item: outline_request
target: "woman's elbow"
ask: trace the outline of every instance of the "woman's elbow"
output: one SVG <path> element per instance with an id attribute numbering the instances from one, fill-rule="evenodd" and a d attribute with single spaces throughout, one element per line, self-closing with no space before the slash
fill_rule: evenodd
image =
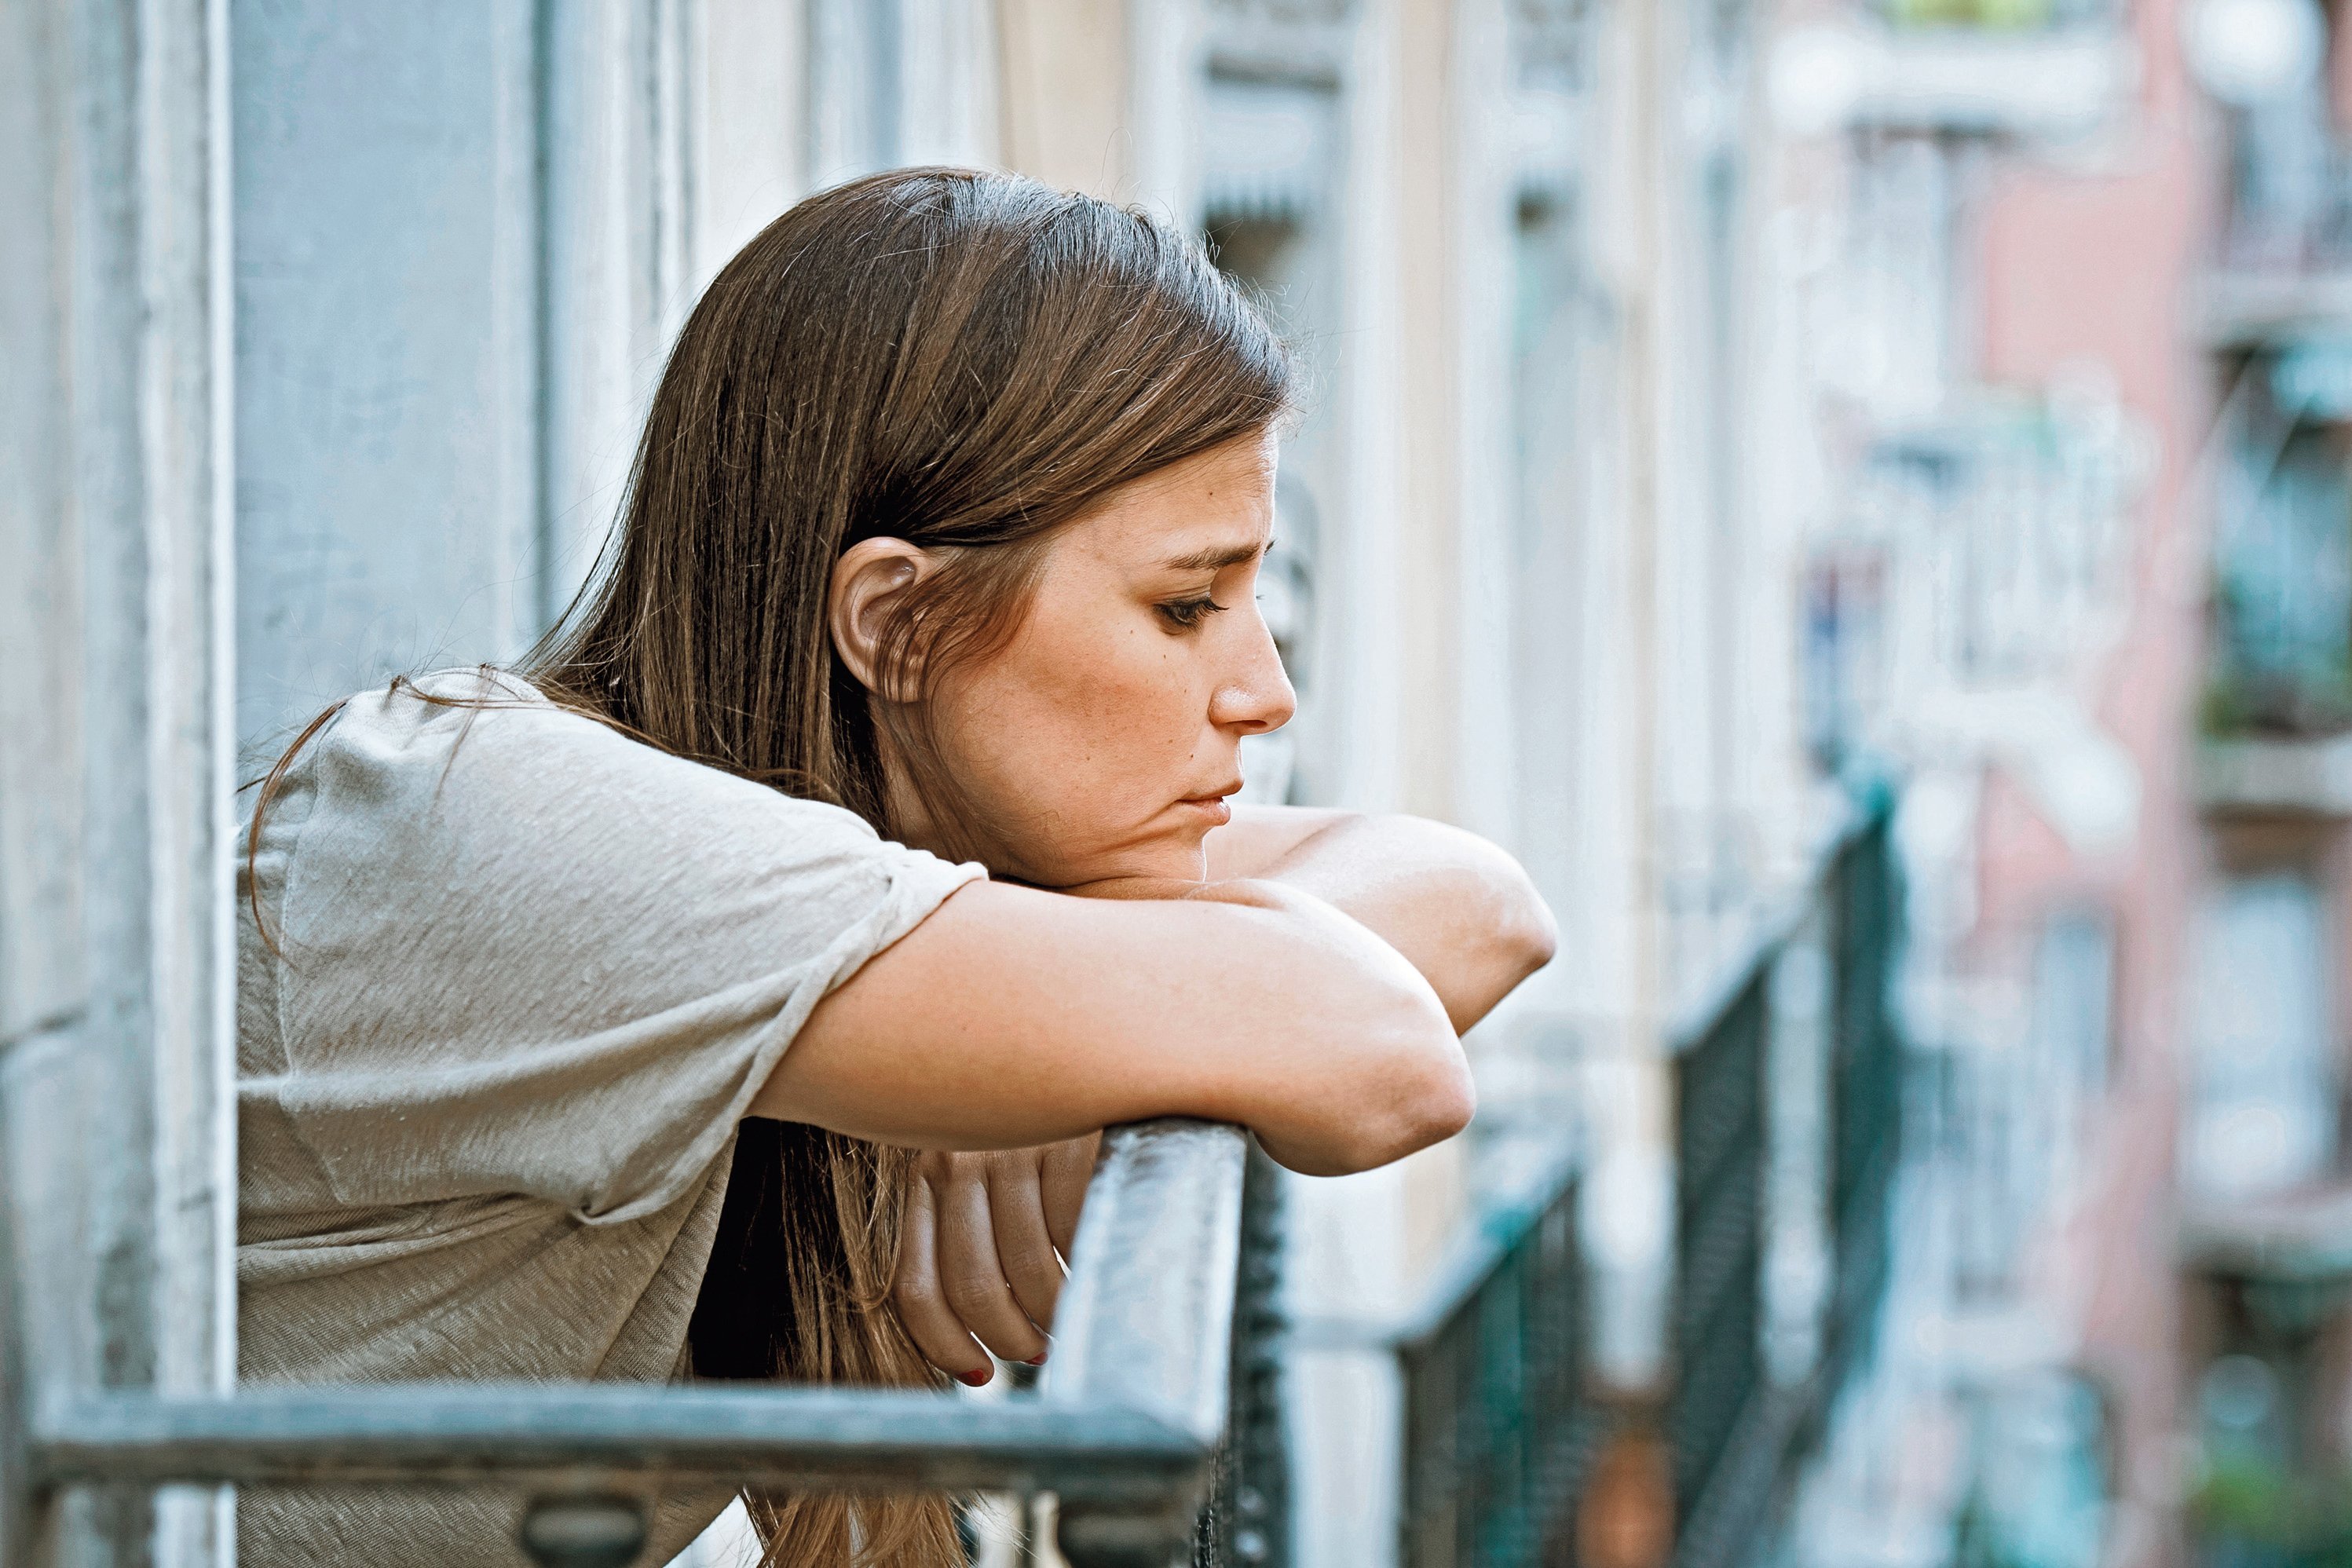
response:
<path id="1" fill-rule="evenodd" d="M 1457 1040 L 1449 1040 L 1449 1049 L 1425 1068 L 1389 1132 L 1388 1147 L 1378 1163 L 1384 1164 L 1452 1138 L 1465 1129 L 1475 1113 L 1477 1099 L 1475 1081 Z"/>
<path id="2" fill-rule="evenodd" d="M 1444 1000 L 1455 1031 L 1465 1034 L 1508 995 L 1553 959 L 1559 941 L 1553 915 L 1525 874 L 1515 866 L 1485 911 L 1475 957 L 1450 979 Z"/>
<path id="3" fill-rule="evenodd" d="M 1458 1040 L 1449 1028 L 1442 1028 L 1418 1042 L 1385 1074 L 1371 1103 L 1361 1106 L 1340 1132 L 1340 1164 L 1348 1173 L 1382 1166 L 1456 1135 L 1469 1124 L 1477 1105 L 1475 1082 Z"/>
<path id="4" fill-rule="evenodd" d="M 1523 978 L 1548 965 L 1558 951 L 1559 936 L 1556 919 L 1530 877 L 1517 862 L 1497 850 L 1492 870 L 1494 891 L 1490 906 L 1496 951 L 1517 971 L 1517 978 Z"/>

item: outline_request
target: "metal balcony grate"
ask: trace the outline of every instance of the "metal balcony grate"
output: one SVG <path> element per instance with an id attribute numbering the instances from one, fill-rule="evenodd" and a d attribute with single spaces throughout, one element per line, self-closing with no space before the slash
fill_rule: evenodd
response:
<path id="1" fill-rule="evenodd" d="M 1244 1239 L 1247 1136 L 1234 1127 L 1167 1120 L 1115 1129 L 1108 1138 L 1078 1235 L 1054 1359 L 1034 1395 L 989 1405 L 915 1392 L 594 1385 L 341 1385 L 181 1399 L 130 1391 L 91 1391 L 29 1410 L 9 1402 L 0 1514 L 14 1533 L 5 1560 L 29 1563 L 42 1512 L 71 1486 L 497 1484 L 531 1489 L 538 1501 L 526 1520 L 524 1547 L 553 1568 L 633 1562 L 644 1540 L 642 1499 L 658 1480 L 687 1477 L 838 1490 L 982 1489 L 1058 1493 L 1060 1548 L 1073 1564 L 1173 1564 L 1192 1555 L 1198 1521 L 1248 1513 L 1234 1481 L 1277 1469 L 1279 1422 L 1247 1401 L 1273 1393 L 1270 1378 L 1233 1379 L 1233 1368 L 1268 1361 L 1279 1231 L 1263 1218 Z M 1242 1345 L 1234 1344 L 1237 1284 L 1253 1304 Z M 1216 1465 L 1232 1414 L 1245 1451 Z M 1202 1555 L 1212 1562 L 1228 1552 L 1203 1531 Z M 1210 1503 L 1213 1478 L 1227 1489 Z"/>

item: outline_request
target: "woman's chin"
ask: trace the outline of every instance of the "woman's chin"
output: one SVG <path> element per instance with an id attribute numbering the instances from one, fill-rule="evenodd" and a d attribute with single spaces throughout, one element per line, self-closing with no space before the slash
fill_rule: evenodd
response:
<path id="1" fill-rule="evenodd" d="M 1054 865 L 1049 880 L 1040 879 L 1040 885 L 1066 888 L 1103 883 L 1173 881 L 1196 883 L 1205 879 L 1205 857 L 1200 840 L 1204 835 L 1195 834 L 1188 841 L 1171 841 L 1143 846 L 1132 845 L 1099 855 L 1061 859 Z"/>

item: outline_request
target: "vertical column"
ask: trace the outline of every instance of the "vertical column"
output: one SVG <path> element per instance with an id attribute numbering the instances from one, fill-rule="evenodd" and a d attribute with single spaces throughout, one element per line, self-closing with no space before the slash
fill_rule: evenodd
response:
<path id="1" fill-rule="evenodd" d="M 1200 0 L 1128 0 L 1126 26 L 1129 57 L 1133 198 L 1187 234 L 1198 232 L 1202 222 L 1200 152 L 1197 135 L 1203 70 Z"/>
<path id="2" fill-rule="evenodd" d="M 809 110 L 807 36 L 802 0 L 700 0 L 697 24 L 690 31 L 693 133 L 689 163 L 694 181 L 694 287 L 698 291 L 743 245 L 809 189 L 805 133 Z"/>
<path id="3" fill-rule="evenodd" d="M 1462 591 L 1461 456 L 1454 412 L 1465 389 L 1459 352 L 1464 305 L 1461 296 L 1460 102 L 1454 89 L 1461 43 L 1454 0 L 1395 0 L 1395 49 L 1389 110 L 1395 122 L 1391 165 L 1397 220 L 1385 240 L 1397 255 L 1399 412 L 1402 444 L 1400 563 L 1408 591 L 1398 597 L 1404 654 L 1394 700 L 1401 702 L 1401 779 L 1405 809 L 1445 821 L 1456 818 L 1461 671 L 1458 611 Z"/>
<path id="4" fill-rule="evenodd" d="M 1318 529 L 1318 615 L 1328 616 L 1321 699 L 1330 706 L 1333 804 L 1455 816 L 1460 754 L 1461 507 L 1457 395 L 1462 382 L 1461 172 L 1465 9 L 1459 0 L 1363 0 L 1341 83 L 1345 166 L 1330 386 L 1316 390 L 1330 405 L 1333 488 Z M 1300 1563 L 1356 1568 L 1396 1560 L 1402 1405 L 1395 1358 L 1382 1347 L 1335 1343 L 1296 1351 L 1288 1397 L 1299 1442 L 1294 1469 Z M 1301 1314 L 1391 1320 L 1403 1313 L 1459 1212 L 1458 1152 L 1448 1147 L 1373 1173 L 1291 1186 L 1293 1298 Z"/>
<path id="5" fill-rule="evenodd" d="M 983 165 L 998 161 L 1003 111 L 994 68 L 1000 50 L 995 6 L 983 0 L 899 0 L 901 11 L 898 154 L 908 164 Z"/>
<path id="6" fill-rule="evenodd" d="M 28 1563 L 50 1520 L 34 1516 L 24 1486 L 24 1416 L 37 1391 L 24 1375 L 53 1343 L 46 1332 L 58 1315 L 51 1301 L 10 1298 L 8 1284 L 34 1280 L 29 1266 L 41 1244 L 72 1236 L 72 1229 L 42 1223 L 37 1201 L 52 1187 L 44 1166 L 61 1152 L 54 1141 L 35 1142 L 27 1081 L 58 1074 L 74 1059 L 89 1009 L 81 928 L 80 731 L 79 696 L 79 613 L 66 411 L 65 331 L 55 304 L 75 259 L 61 202 L 72 56 L 59 4 L 0 7 L 0 274 L 12 280 L 0 303 L 0 475 L 9 504 L 0 509 L 0 1558 Z M 87 1280 L 80 1259 L 44 1271 L 60 1295 Z"/>
<path id="7" fill-rule="evenodd" d="M 1580 1191 L 1595 1269 L 1595 1354 L 1601 1381 L 1629 1392 L 1654 1389 L 1665 1372 L 1664 1333 L 1673 1204 L 1672 1070 L 1664 1055 L 1664 959 L 1659 855 L 1660 552 L 1667 404 L 1662 358 L 1669 162 L 1664 123 L 1678 104 L 1668 86 L 1668 6 L 1643 3 L 1612 7 L 1601 70 L 1610 140 L 1625 151 L 1608 171 L 1600 222 L 1601 264 L 1621 320 L 1618 518 L 1596 529 L 1583 575 L 1594 647 L 1591 683 L 1596 706 L 1588 761 L 1591 810 L 1582 847 L 1599 908 L 1595 935 L 1610 959 L 1591 971 L 1599 998 L 1587 1078 L 1592 1174 Z"/>
<path id="8" fill-rule="evenodd" d="M 1512 341 L 1517 298 L 1514 268 L 1517 218 L 1516 84 L 1506 8 L 1496 0 L 1464 0 L 1454 17 L 1450 93 L 1458 109 L 1448 117 L 1455 145 L 1449 182 L 1451 214 L 1442 226 L 1452 237 L 1456 394 L 1444 431 L 1454 449 L 1454 497 L 1457 514 L 1458 588 L 1454 606 L 1456 685 L 1452 739 L 1454 821 L 1517 851 L 1521 747 L 1517 712 L 1517 567 L 1513 548 L 1516 459 Z"/>
<path id="9" fill-rule="evenodd" d="M 226 0 L 143 0 L 140 70 L 143 329 L 141 422 L 147 483 L 145 612 L 151 883 L 147 890 L 156 1130 L 156 1382 L 169 1392 L 227 1392 L 236 1382 L 235 1295 L 236 1179 L 235 1103 L 235 627 Z M 156 1546 L 162 1561 L 189 1567 L 233 1561 L 233 1510 L 226 1490 L 164 1492 Z"/>
<path id="10" fill-rule="evenodd" d="M 602 4 L 541 5 L 537 16 L 535 134 L 538 141 L 536 211 L 515 220 L 536 225 L 534 361 L 538 514 L 530 560 L 536 591 L 528 623 L 514 631 L 518 644 L 555 621 L 588 577 L 620 506 L 645 407 L 703 275 L 695 254 L 698 214 L 689 69 L 698 29 L 693 0 L 604 0 Z"/>
<path id="11" fill-rule="evenodd" d="M 11 6 L 0 23 L 0 197 L 10 215 L 0 266 L 16 284 L 0 312 L 0 356 L 11 368 L 0 402 L 0 476 L 11 497 L 0 531 L 0 1185 L 19 1297 L 0 1332 L 12 1342 L 0 1472 L 10 1468 L 18 1400 L 95 1384 L 215 1390 L 233 1379 L 233 1158 L 226 1083 L 233 979 L 228 923 L 229 637 L 223 448 L 219 4 L 215 0 Z M 0 1541 L 10 1562 L 203 1563 L 225 1551 L 225 1514 L 209 1496 L 84 1498 L 42 1520 L 14 1491 L 0 1500 Z"/>
<path id="12" fill-rule="evenodd" d="M 1008 167 L 1059 188 L 1076 189 L 1113 199 L 1130 199 L 1134 171 L 1129 118 L 1129 12 L 1122 0 L 999 0 L 997 17 L 1001 49 L 1002 122 L 1000 154 Z"/>

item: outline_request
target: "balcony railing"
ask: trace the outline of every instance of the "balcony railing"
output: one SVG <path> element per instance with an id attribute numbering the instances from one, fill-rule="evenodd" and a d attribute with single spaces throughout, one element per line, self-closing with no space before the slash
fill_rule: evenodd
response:
<path id="1" fill-rule="evenodd" d="M 1575 1220 L 1579 1189 L 1572 1163 L 1561 1159 L 1472 1232 L 1442 1274 L 1431 1310 L 1403 1331 L 1397 1346 L 1405 1390 L 1401 1562 L 1413 1568 L 1557 1562 L 1573 1525 L 1570 1511 L 1607 1423 L 1602 1408 L 1588 1397 L 1584 1381 L 1585 1261 Z"/>
<path id="2" fill-rule="evenodd" d="M 1876 10 L 1892 26 L 1902 28 L 1972 30 L 1997 35 L 2026 34 L 2112 23 L 2120 10 L 2115 0 L 1877 0 Z"/>
<path id="3" fill-rule="evenodd" d="M 1675 1286 L 1671 1338 L 1677 1375 L 1666 1408 L 1675 1490 L 1678 1563 L 1715 1564 L 1729 1561 L 1738 1531 L 1777 1476 L 1790 1411 L 1764 1375 L 1766 1236 L 1769 1156 L 1767 1124 L 1769 995 L 1774 953 L 1759 955 L 1742 973 L 1731 995 L 1683 1046 L 1676 1063 L 1676 1143 Z"/>
<path id="4" fill-rule="evenodd" d="M 1829 1214 L 1834 1281 L 1824 1336 L 1824 1396 L 1833 1394 L 1869 1350 L 1889 1268 L 1888 1202 L 1902 1137 L 1903 1048 L 1892 996 L 1902 925 L 1903 884 L 1891 835 L 1891 802 L 1882 801 L 1832 862 L 1827 884 L 1833 989 L 1830 1015 Z"/>
<path id="5" fill-rule="evenodd" d="M 1844 1379 L 1864 1355 L 1887 1273 L 1886 1198 L 1899 1138 L 1900 1044 L 1888 998 L 1899 924 L 1899 883 L 1889 841 L 1890 799 L 1874 797 L 1833 846 L 1805 895 L 1672 1043 L 1677 1102 L 1676 1281 L 1667 1337 L 1676 1366 L 1662 1408 L 1675 1490 L 1675 1568 L 1730 1568 L 1753 1557 L 1808 1442 Z M 1586 1385 L 1586 1264 L 1576 1229 L 1578 1182 L 1565 1161 L 1487 1218 L 1442 1279 L 1427 1312 L 1397 1340 L 1406 1407 L 1401 1561 L 1412 1568 L 1497 1568 L 1572 1560 L 1578 1509 L 1593 1458 L 1617 1417 Z M 1766 1354 L 1779 1315 L 1769 1289 L 1780 1170 L 1772 1114 L 1774 1072 L 1810 1052 L 1825 1088 L 1812 1169 L 1830 1277 L 1816 1324 L 1819 1354 L 1793 1374 Z"/>
<path id="6" fill-rule="evenodd" d="M 2352 411 L 2352 355 L 2341 335 L 2320 329 L 2248 356 L 2239 369 L 2218 425 L 2210 622 L 2202 720 L 2212 737 L 2301 737 L 2352 730 L 2352 487 L 2347 487 L 2340 449 L 2340 426 Z"/>
<path id="7" fill-rule="evenodd" d="M 5 1321 L 5 1411 L 0 1411 L 0 1562 L 36 1564 L 44 1513 L 77 1486 L 494 1484 L 531 1493 L 520 1544 L 549 1568 L 622 1568 L 642 1552 L 647 1496 L 680 1477 L 815 1490 L 988 1490 L 1059 1494 L 1059 1549 L 1076 1568 L 1264 1561 L 1283 1469 L 1271 1353 L 1279 1239 L 1263 1168 L 1238 1128 L 1165 1120 L 1116 1129 L 1108 1137 L 1078 1233 L 1052 1360 L 1035 1393 L 987 1403 L 918 1392 L 595 1385 L 326 1385 L 196 1399 L 103 1390 L 24 1409 L 16 1323 Z"/>
<path id="8" fill-rule="evenodd" d="M 1677 1568 L 1729 1568 L 1752 1558 L 1806 1444 L 1848 1373 L 1865 1354 L 1887 1273 L 1886 1200 L 1900 1138 L 1901 1049 L 1888 997 L 1901 915 L 1886 799 L 1876 799 L 1830 854 L 1807 905 L 1766 942 L 1721 1002 L 1686 1035 L 1677 1061 L 1677 1269 L 1673 1336 L 1679 1373 L 1667 1419 L 1676 1486 Z M 1768 1208 L 1775 1188 L 1770 1087 L 1783 1030 L 1820 1028 L 1827 1089 L 1820 1165 L 1830 1267 L 1814 1364 L 1796 1375 L 1774 1375 L 1764 1349 L 1769 1330 Z M 1825 978 L 1827 996 L 1792 1008 L 1789 991 L 1813 992 Z"/>

